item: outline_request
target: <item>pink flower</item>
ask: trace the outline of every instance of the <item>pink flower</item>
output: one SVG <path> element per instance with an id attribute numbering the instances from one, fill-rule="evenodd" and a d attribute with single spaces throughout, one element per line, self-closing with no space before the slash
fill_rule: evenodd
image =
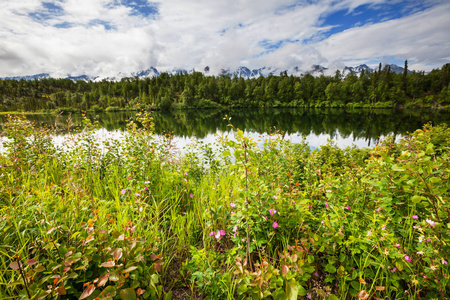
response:
<path id="1" fill-rule="evenodd" d="M 186 176 L 188 176 L 188 173 L 186 172 L 183 174 Z"/>
<path id="2" fill-rule="evenodd" d="M 347 206 L 346 209 L 349 210 L 352 208 L 349 206 Z"/>
<path id="3" fill-rule="evenodd" d="M 434 227 L 435 226 L 435 222 L 429 219 L 426 219 L 426 221 L 430 226 Z"/>
<path id="4" fill-rule="evenodd" d="M 416 215 L 414 215 L 410 218 L 414 219 L 418 219 L 418 216 Z"/>
<path id="5" fill-rule="evenodd" d="M 325 203 L 325 207 L 328 207 L 329 206 L 328 203 Z"/>
<path id="6" fill-rule="evenodd" d="M 322 219 L 321 224 L 324 224 L 326 222 L 323 220 Z"/>
<path id="7" fill-rule="evenodd" d="M 396 246 L 398 247 L 402 246 L 398 243 L 396 243 Z"/>
<path id="8" fill-rule="evenodd" d="M 215 233 L 215 238 L 218 239 L 220 239 L 220 231 L 217 231 L 216 235 Z"/>
<path id="9" fill-rule="evenodd" d="M 264 219 L 267 220 L 267 216 L 263 216 Z"/>
<path id="10" fill-rule="evenodd" d="M 442 264 L 447 265 L 449 263 L 443 259 L 442 262 Z"/>
<path id="11" fill-rule="evenodd" d="M 193 195 L 194 194 L 190 193 L 190 198 L 193 198 Z"/>
<path id="12" fill-rule="evenodd" d="M 404 257 L 406 261 L 409 261 L 407 262 L 411 261 L 411 258 L 409 256 L 405 255 Z"/>
<path id="13" fill-rule="evenodd" d="M 124 188 L 121 192 L 122 196 L 123 195 L 127 192 L 126 191 Z"/>
<path id="14" fill-rule="evenodd" d="M 146 181 L 143 183 L 147 184 L 150 184 L 150 181 Z"/>
<path id="15" fill-rule="evenodd" d="M 273 228 L 278 228 L 279 226 L 277 222 L 274 222 L 272 225 Z"/>
<path id="16" fill-rule="evenodd" d="M 220 232 L 220 235 L 225 235 L 225 231 L 224 230 L 220 230 L 219 234 Z"/>
<path id="17" fill-rule="evenodd" d="M 275 195 L 273 195 L 274 200 L 275 199 L 277 199 L 279 198 Z"/>
<path id="18" fill-rule="evenodd" d="M 209 236 L 214 236 L 215 232 L 214 234 L 214 231 L 213 231 L 209 233 Z"/>
<path id="19" fill-rule="evenodd" d="M 138 193 L 135 194 L 137 198 L 138 197 L 141 195 Z"/>
<path id="20" fill-rule="evenodd" d="M 146 188 L 145 186 L 144 190 L 148 190 L 147 186 Z"/>
<path id="21" fill-rule="evenodd" d="M 128 179 L 127 177 L 127 180 L 131 180 L 130 176 Z"/>
<path id="22" fill-rule="evenodd" d="M 272 217 L 277 211 L 274 209 L 269 209 L 269 212 Z"/>
<path id="23" fill-rule="evenodd" d="M 232 208 L 236 207 L 236 204 L 232 202 L 231 201 L 230 205 Z"/>
<path id="24" fill-rule="evenodd" d="M 237 225 L 235 225 L 233 230 L 234 234 L 233 237 L 235 237 L 237 233 Z"/>
<path id="25" fill-rule="evenodd" d="M 376 210 L 378 213 L 381 209 L 382 208 L 377 208 Z"/>

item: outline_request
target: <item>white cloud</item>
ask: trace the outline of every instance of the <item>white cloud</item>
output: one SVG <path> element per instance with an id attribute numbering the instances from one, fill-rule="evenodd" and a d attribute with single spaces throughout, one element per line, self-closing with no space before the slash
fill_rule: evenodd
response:
<path id="1" fill-rule="evenodd" d="M 357 62 L 372 61 L 387 56 L 410 60 L 410 66 L 428 70 L 433 66 L 440 66 L 449 60 L 450 47 L 448 34 L 450 27 L 448 2 L 435 0 L 434 5 L 429 9 L 401 19 L 352 28 L 323 40 L 324 34 L 331 28 L 322 25 L 325 18 L 332 13 L 341 10 L 353 11 L 362 5 L 381 7 L 387 0 L 320 0 L 311 2 L 306 0 L 240 0 L 236 1 L 222 0 L 209 1 L 163 0 L 158 5 L 158 16 L 145 17 L 134 13 L 133 8 L 118 4 L 113 0 L 56 0 L 51 3 L 62 8 L 58 14 L 52 14 L 42 0 L 3 0 L 0 12 L 0 77 L 48 72 L 55 76 L 88 74 L 106 77 L 115 76 L 120 72 L 126 74 L 153 66 L 161 70 L 171 70 L 175 68 L 191 68 L 202 69 L 208 64 L 215 73 L 226 67 L 236 67 L 244 63 L 249 67 L 271 66 L 283 69 L 296 66 L 308 69 L 312 64 L 343 65 L 342 60 L 346 60 L 347 66 Z M 44 19 L 37 18 L 33 13 L 40 14 Z M 271 49 L 268 45 L 280 45 Z"/>

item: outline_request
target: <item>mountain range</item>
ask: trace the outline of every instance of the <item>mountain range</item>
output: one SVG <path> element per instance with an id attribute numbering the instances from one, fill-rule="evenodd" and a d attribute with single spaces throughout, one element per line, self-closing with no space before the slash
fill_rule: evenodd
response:
<path id="1" fill-rule="evenodd" d="M 221 69 L 218 76 L 242 77 L 246 79 L 251 78 L 256 78 L 260 76 L 266 77 L 270 75 L 277 76 L 284 73 L 288 75 L 299 76 L 307 74 L 310 74 L 314 76 L 329 75 L 333 75 L 337 69 L 329 69 L 320 65 L 314 65 L 307 71 L 302 70 L 298 67 L 293 67 L 286 70 L 265 66 L 258 69 L 250 69 L 244 66 L 239 67 L 233 70 L 229 69 Z M 102 80 L 117 81 L 127 77 L 150 78 L 158 76 L 163 72 L 158 71 L 155 67 L 150 67 L 150 68 L 133 73 L 130 76 L 120 73 L 115 77 L 104 78 L 97 76 L 82 75 L 76 76 L 68 75 L 64 78 L 76 81 L 80 80 L 87 81 L 100 81 Z M 344 67 L 344 69 L 340 70 L 344 76 L 352 72 L 358 75 L 363 71 L 368 72 L 372 72 L 375 70 L 364 64 L 353 67 Z M 52 77 L 47 73 L 40 73 L 40 74 L 20 76 L 6 77 L 0 78 L 0 79 L 19 80 L 32 80 Z M 193 70 L 175 69 L 166 73 L 172 74 L 172 75 L 185 73 L 189 74 L 195 71 Z M 391 71 L 397 73 L 403 73 L 404 68 L 394 64 L 390 64 Z M 207 66 L 201 71 L 206 75 L 212 75 L 209 65 Z"/>

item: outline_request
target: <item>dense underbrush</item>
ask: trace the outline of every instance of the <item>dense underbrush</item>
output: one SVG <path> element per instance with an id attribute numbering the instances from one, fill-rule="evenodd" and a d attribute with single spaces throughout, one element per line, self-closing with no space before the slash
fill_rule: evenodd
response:
<path id="1" fill-rule="evenodd" d="M 170 137 L 154 139 L 152 121 L 147 113 L 140 113 L 131 121 L 122 139 L 99 143 L 94 136 L 96 125 L 86 118 L 80 133 L 71 133 L 65 138 L 72 146 L 63 150 L 52 142 L 53 130 L 37 127 L 22 117 L 9 117 L 5 129 L 7 151 L 0 155 L 0 299 L 7 299 L 353 299 L 450 299 L 449 266 L 450 245 L 449 160 L 450 130 L 445 125 L 434 127 L 428 125 L 399 141 L 388 138 L 372 149 L 338 148 L 331 142 L 317 150 L 311 150 L 306 143 L 292 144 L 276 133 L 264 137 L 264 142 L 254 141 L 237 128 L 233 128 L 233 138 L 220 137 L 213 146 L 198 142 L 191 145 L 182 157 L 174 155 Z"/>

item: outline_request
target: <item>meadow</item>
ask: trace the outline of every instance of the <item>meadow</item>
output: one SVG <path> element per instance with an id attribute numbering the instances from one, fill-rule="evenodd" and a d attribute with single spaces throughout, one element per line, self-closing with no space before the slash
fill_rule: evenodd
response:
<path id="1" fill-rule="evenodd" d="M 444 124 L 434 127 L 429 124 L 397 141 L 388 137 L 372 149 L 339 148 L 331 142 L 313 151 L 306 143 L 292 144 L 278 132 L 265 136 L 263 147 L 232 124 L 233 120 L 225 118 L 232 130 L 230 136 L 219 137 L 214 145 L 199 142 L 191 144 L 182 156 L 174 155 L 170 135 L 156 140 L 152 118 L 146 111 L 129 121 L 123 138 L 99 144 L 94 135 L 98 124 L 84 117 L 83 125 L 74 132 L 69 132 L 65 149 L 52 143 L 55 128 L 36 126 L 21 115 L 9 116 L 4 128 L 5 150 L 0 156 L 0 299 L 446 299 L 450 298 L 449 266 L 450 244 L 450 129 Z"/>

